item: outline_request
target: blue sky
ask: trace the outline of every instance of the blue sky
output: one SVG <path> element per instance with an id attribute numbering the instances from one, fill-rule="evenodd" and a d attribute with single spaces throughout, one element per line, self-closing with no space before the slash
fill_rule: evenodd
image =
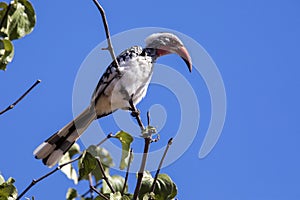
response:
<path id="1" fill-rule="evenodd" d="M 101 2 L 106 11 L 112 35 L 131 29 L 151 26 L 169 28 L 183 33 L 191 37 L 203 46 L 217 65 L 224 81 L 227 95 L 227 114 L 224 128 L 221 137 L 212 152 L 205 159 L 199 159 L 198 155 L 210 117 L 210 104 L 207 89 L 200 75 L 196 73 L 188 74 L 187 70 L 176 68 L 188 78 L 196 89 L 201 108 L 201 117 L 199 131 L 188 150 L 175 162 L 162 170 L 163 173 L 168 173 L 179 187 L 178 199 L 214 199 L 225 200 L 254 199 L 259 200 L 300 199 L 299 151 L 300 131 L 298 124 L 300 109 L 299 105 L 300 97 L 298 93 L 300 84 L 299 74 L 300 16 L 299 12 L 300 2 L 293 0 L 239 1 L 235 0 L 221 1 L 157 1 L 145 2 L 137 1 L 123 2 L 112 0 Z M 0 172 L 6 177 L 14 176 L 19 191 L 23 190 L 32 179 L 40 176 L 50 170 L 34 159 L 32 153 L 35 147 L 72 118 L 72 95 L 74 82 L 80 65 L 92 49 L 105 39 L 98 12 L 91 1 L 60 1 L 54 0 L 50 2 L 33 1 L 37 15 L 37 24 L 33 33 L 21 40 L 15 42 L 15 58 L 6 71 L 0 73 L 1 90 L 0 107 L 4 108 L 14 100 L 37 79 L 41 79 L 42 83 L 14 109 L 1 116 Z M 64 199 L 67 188 L 75 186 L 60 173 L 56 173 L 34 187 L 26 196 L 34 196 L 38 199 Z M 154 86 L 149 89 L 149 94 L 139 107 L 145 113 L 153 101 L 166 106 L 170 105 L 167 91 L 158 101 L 157 94 L 158 88 Z M 160 144 L 153 144 L 154 149 L 165 143 L 171 135 L 177 120 L 171 116 L 162 132 L 170 134 L 163 137 Z M 161 63 L 184 65 L 180 60 L 173 56 L 161 59 Z M 99 120 L 106 130 L 110 130 L 110 118 Z M 136 140 L 136 151 L 142 147 L 141 141 Z M 131 186 L 136 182 L 133 174 L 130 181 Z M 83 192 L 87 186 L 83 184 L 78 187 Z M 99 69 L 99 77 L 103 70 Z"/>

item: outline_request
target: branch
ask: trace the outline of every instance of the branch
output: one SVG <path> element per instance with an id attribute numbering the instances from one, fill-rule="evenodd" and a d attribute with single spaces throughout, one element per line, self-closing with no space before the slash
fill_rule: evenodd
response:
<path id="1" fill-rule="evenodd" d="M 145 170 L 146 162 L 149 150 L 149 147 L 152 140 L 150 136 L 145 138 L 144 137 L 145 142 L 144 149 L 143 157 L 142 158 L 142 162 L 138 173 L 138 177 L 134 193 L 133 200 L 137 200 L 138 196 L 141 186 L 142 182 L 143 174 Z"/>
<path id="2" fill-rule="evenodd" d="M 41 80 L 37 80 L 24 94 L 13 103 L 10 105 L 5 109 L 1 111 L 0 110 L 0 115 L 1 115 L 8 111 L 9 110 L 13 109 L 29 92 L 41 82 Z"/>
<path id="3" fill-rule="evenodd" d="M 151 187 L 151 192 L 154 192 L 156 184 L 157 179 L 161 168 L 164 160 L 168 151 L 170 146 L 172 145 L 173 139 L 174 138 L 170 138 L 168 142 L 167 146 L 162 157 L 157 170 L 155 176 L 153 183 Z"/>
<path id="4" fill-rule="evenodd" d="M 108 134 L 106 138 L 105 138 L 96 145 L 97 146 L 99 147 L 101 145 L 107 140 L 112 137 L 113 137 L 113 134 L 111 133 L 109 134 Z"/>
<path id="5" fill-rule="evenodd" d="M 127 168 L 125 179 L 121 194 L 123 196 L 126 186 L 128 179 L 129 171 L 132 157 L 133 151 L 132 147 L 130 150 L 129 161 Z"/>
<path id="6" fill-rule="evenodd" d="M 103 178 L 107 184 L 110 189 L 112 193 L 115 193 L 115 191 L 113 187 L 111 185 L 106 175 L 102 164 L 99 158 L 97 156 L 96 158 L 97 162 L 100 168 L 101 172 L 103 176 Z"/>
<path id="7" fill-rule="evenodd" d="M 110 33 L 106 17 L 105 12 L 103 8 L 97 0 L 93 0 L 94 3 L 98 9 L 101 15 L 106 35 L 108 46 L 108 47 L 104 49 L 107 50 L 110 52 L 111 57 L 114 62 L 116 66 L 116 70 L 119 75 L 120 75 L 120 73 L 119 68 L 120 70 L 119 63 L 117 61 L 112 44 L 111 40 Z"/>
<path id="8" fill-rule="evenodd" d="M 93 199 L 94 199 L 93 196 L 93 188 L 92 190 L 91 186 L 94 187 L 93 184 L 92 176 L 90 172 L 88 175 L 88 178 L 90 189 L 89 191 L 91 195 L 90 197 Z"/>
<path id="9" fill-rule="evenodd" d="M 150 145 L 152 142 L 152 134 L 148 129 L 148 133 L 146 136 L 144 133 L 145 128 L 141 120 L 140 116 L 140 112 L 138 111 L 133 103 L 132 96 L 130 97 L 129 103 L 131 107 L 131 111 L 132 111 L 131 115 L 136 118 L 142 132 L 144 139 L 144 151 L 140 168 L 138 174 L 137 182 L 136 185 L 134 193 L 133 200 L 136 200 L 138 197 L 141 187 L 143 176 L 143 172 L 144 174 L 147 159 Z M 147 119 L 148 125 L 149 128 L 150 120 L 150 114 L 148 111 L 147 115 Z"/>
<path id="10" fill-rule="evenodd" d="M 41 177 L 37 179 L 33 179 L 32 181 L 22 193 L 18 196 L 16 200 L 18 200 L 36 184 L 49 176 L 59 170 L 65 166 L 74 162 L 80 159 L 82 155 L 80 155 L 80 156 L 68 162 L 62 164 L 58 166 L 53 170 Z"/>
<path id="11" fill-rule="evenodd" d="M 150 126 L 150 120 L 151 122 L 150 118 L 151 120 L 150 116 L 150 112 L 148 110 L 147 115 L 147 125 Z"/>
<path id="12" fill-rule="evenodd" d="M 85 196 L 89 194 L 92 190 L 91 187 L 90 189 L 86 191 L 86 192 L 81 195 L 79 195 L 83 198 L 85 198 Z M 102 182 L 98 182 L 97 184 L 92 187 L 97 188 L 100 184 L 101 186 Z"/>
<path id="13" fill-rule="evenodd" d="M 99 196 L 106 200 L 109 200 L 106 196 L 101 193 L 92 185 L 90 185 L 90 189 L 97 193 Z"/>

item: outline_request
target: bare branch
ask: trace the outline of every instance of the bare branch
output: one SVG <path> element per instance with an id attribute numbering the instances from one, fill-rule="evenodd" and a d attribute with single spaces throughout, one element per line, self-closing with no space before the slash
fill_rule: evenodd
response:
<path id="1" fill-rule="evenodd" d="M 107 48 L 103 48 L 104 50 L 108 50 L 110 53 L 112 59 L 117 67 L 117 71 L 119 75 L 120 73 L 119 68 L 120 70 L 119 63 L 117 61 L 114 51 L 113 46 L 111 40 L 110 32 L 109 29 L 106 17 L 105 12 L 103 8 L 97 0 L 93 0 L 93 1 L 98 9 L 101 15 L 106 35 L 108 46 Z"/>
<path id="2" fill-rule="evenodd" d="M 157 170 L 155 176 L 153 183 L 151 187 L 151 192 L 154 192 L 156 184 L 157 179 L 161 168 L 164 160 L 168 151 L 170 146 L 172 145 L 173 139 L 174 138 L 170 138 L 167 145 L 163 155 L 160 162 Z"/>
<path id="3" fill-rule="evenodd" d="M 62 164 L 58 166 L 53 170 L 48 173 L 37 179 L 33 179 L 32 181 L 26 188 L 23 192 L 21 192 L 19 196 L 18 196 L 16 200 L 18 200 L 36 184 L 46 178 L 51 175 L 65 166 L 74 162 L 78 160 L 83 156 L 81 154 L 80 156 L 68 162 Z"/>
<path id="4" fill-rule="evenodd" d="M 86 191 L 86 192 L 81 195 L 79 195 L 83 198 L 85 198 L 85 196 L 89 194 L 92 190 L 91 187 L 90 189 Z M 98 182 L 97 184 L 92 187 L 97 188 L 100 184 L 101 186 L 102 182 Z"/>
<path id="5" fill-rule="evenodd" d="M 41 82 L 41 80 L 37 80 L 24 94 L 13 103 L 10 105 L 5 109 L 1 111 L 0 110 L 0 115 L 1 115 L 8 111 L 9 110 L 13 109 L 29 92 Z"/>
<path id="6" fill-rule="evenodd" d="M 151 120 L 150 116 L 150 112 L 148 110 L 147 115 L 147 124 L 149 127 L 150 123 L 150 118 Z"/>
<path id="7" fill-rule="evenodd" d="M 110 134 L 108 134 L 106 138 L 105 138 L 96 145 L 96 146 L 100 146 L 101 145 L 110 138 L 114 136 L 113 135 L 111 132 Z"/>
<path id="8" fill-rule="evenodd" d="M 107 200 L 109 200 L 109 198 L 108 198 L 103 194 L 98 191 L 93 185 L 90 185 L 90 189 L 92 190 L 104 199 Z"/>
<path id="9" fill-rule="evenodd" d="M 92 190 L 91 186 L 95 187 L 93 185 L 93 181 L 91 173 L 89 173 L 88 176 L 89 183 L 90 189 L 89 191 L 91 195 L 92 200 L 93 198 L 93 188 Z"/>
<path id="10" fill-rule="evenodd" d="M 138 173 L 138 177 L 134 193 L 133 200 L 136 200 L 138 198 L 139 190 L 140 192 L 142 182 L 143 174 L 145 170 L 146 162 L 148 155 L 150 144 L 152 140 L 150 136 L 145 138 L 144 139 L 145 142 L 144 147 L 144 151 L 142 159 L 142 162 Z"/>
<path id="11" fill-rule="evenodd" d="M 132 147 L 130 150 L 129 160 L 126 173 L 125 179 L 121 194 L 123 196 L 126 186 L 128 179 L 129 171 L 132 157 L 133 151 Z"/>
<path id="12" fill-rule="evenodd" d="M 115 191 L 113 187 L 111 185 L 106 175 L 102 164 L 100 160 L 100 158 L 96 157 L 97 162 L 100 168 L 100 170 L 103 176 L 103 178 L 107 184 L 110 189 L 112 193 L 115 193 Z"/>

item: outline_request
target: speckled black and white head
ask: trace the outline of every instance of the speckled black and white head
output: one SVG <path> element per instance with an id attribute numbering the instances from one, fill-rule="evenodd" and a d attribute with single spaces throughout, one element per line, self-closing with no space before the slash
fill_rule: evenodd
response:
<path id="1" fill-rule="evenodd" d="M 190 72 L 192 69 L 192 63 L 191 58 L 186 48 L 181 40 L 175 35 L 171 33 L 164 32 L 160 33 L 155 33 L 151 35 L 146 38 L 146 48 L 152 48 L 157 50 L 157 57 L 173 53 L 179 55 L 185 62 L 186 63 L 189 70 Z"/>

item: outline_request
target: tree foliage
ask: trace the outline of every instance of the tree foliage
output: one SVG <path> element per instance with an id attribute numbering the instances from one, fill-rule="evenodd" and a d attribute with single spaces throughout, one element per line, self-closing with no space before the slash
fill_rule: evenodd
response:
<path id="1" fill-rule="evenodd" d="M 4 178 L 4 177 L 0 175 L 0 199 L 3 200 L 11 200 L 16 199 L 16 198 L 18 194 L 16 187 L 14 185 L 15 180 L 13 178 L 9 178 L 6 182 Z"/>
<path id="2" fill-rule="evenodd" d="M 95 186 L 101 184 L 101 186 L 95 189 L 99 190 L 108 200 L 124 200 L 132 198 L 133 194 L 128 193 L 128 185 L 125 186 L 124 194 L 122 196 L 122 190 L 125 183 L 124 178 L 119 175 L 110 175 L 109 166 L 112 166 L 112 160 L 109 154 L 104 154 L 108 157 L 102 159 L 111 161 L 108 163 L 102 162 L 105 167 L 105 172 L 108 180 L 105 181 L 103 175 L 100 170 L 96 170 L 97 168 L 97 163 L 96 159 L 99 154 L 103 155 L 102 151 L 106 152 L 105 148 L 96 147 L 93 145 L 86 150 L 80 153 L 81 158 L 78 163 L 78 176 L 80 181 L 87 179 L 88 181 L 88 175 L 91 174 L 96 182 Z M 145 171 L 143 177 L 141 189 L 139 195 L 139 200 L 170 200 L 175 198 L 177 194 L 177 186 L 170 177 L 166 174 L 159 174 L 155 184 L 156 186 L 153 192 L 151 191 L 154 181 L 154 179 L 149 171 Z M 67 200 L 75 199 L 80 197 L 81 200 L 89 200 L 93 199 L 98 200 L 103 200 L 104 198 L 100 196 L 96 196 L 94 199 L 92 196 L 85 196 L 79 195 L 75 188 L 69 188 L 66 196 Z M 98 154 L 93 153 L 93 155 L 89 151 L 89 149 L 93 149 L 98 148 Z M 112 187 L 114 191 L 112 191 L 108 185 L 107 181 Z M 71 175 L 67 173 L 67 177 L 71 177 Z M 120 163 L 124 162 L 122 157 Z M 128 143 L 125 144 L 130 146 Z"/>
<path id="3" fill-rule="evenodd" d="M 19 39 L 32 32 L 36 22 L 36 17 L 34 9 L 30 2 L 26 0 L 14 0 L 7 4 L 4 2 L 0 2 L 0 70 L 6 70 L 7 64 L 11 62 L 14 56 L 14 49 L 12 41 L 13 40 Z"/>

